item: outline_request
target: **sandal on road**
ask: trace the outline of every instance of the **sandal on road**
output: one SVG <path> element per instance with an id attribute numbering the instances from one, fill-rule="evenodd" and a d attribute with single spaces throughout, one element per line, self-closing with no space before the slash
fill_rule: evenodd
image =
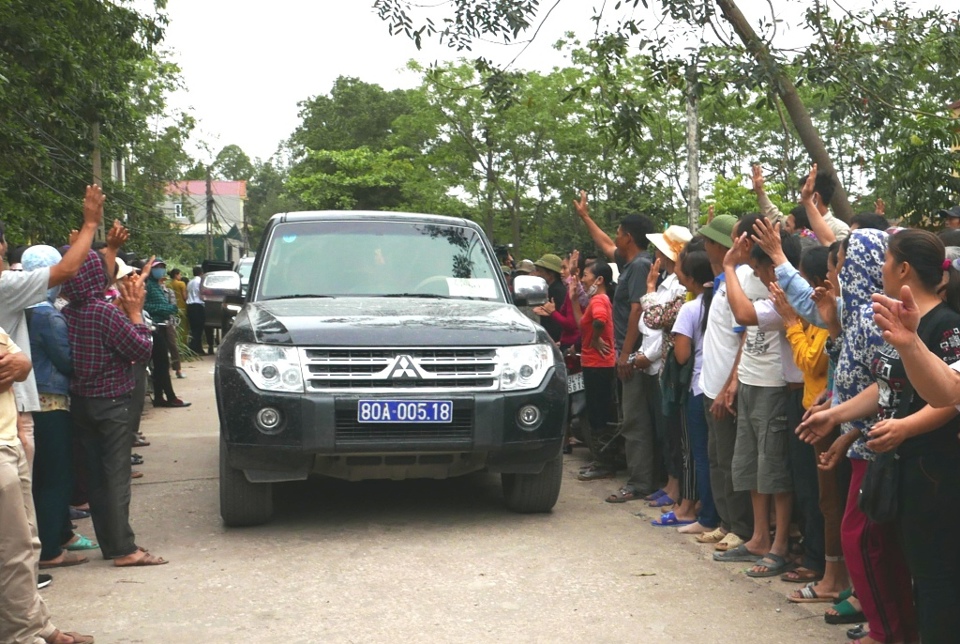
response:
<path id="1" fill-rule="evenodd" d="M 79 565 L 89 562 L 89 559 L 85 556 L 74 553 L 67 550 L 63 550 L 59 558 L 51 560 L 39 562 L 39 569 L 49 569 L 61 567 L 67 567 Z"/>
<path id="2" fill-rule="evenodd" d="M 84 536 L 79 534 L 75 534 L 73 539 L 62 547 L 67 550 L 74 551 L 97 549 L 100 546 L 95 542 Z"/>
<path id="3" fill-rule="evenodd" d="M 746 575 L 752 578 L 764 578 L 777 576 L 786 571 L 793 565 L 786 558 L 771 552 L 757 560 L 754 567 L 760 567 L 766 569 L 761 571 L 747 570 Z"/>
<path id="4" fill-rule="evenodd" d="M 743 539 L 733 532 L 729 532 L 715 545 L 714 549 L 718 552 L 725 552 L 736 548 L 744 543 Z"/>
<path id="5" fill-rule="evenodd" d="M 805 583 L 822 581 L 823 573 L 803 567 L 798 567 L 797 569 L 784 573 L 781 577 L 781 581 L 791 583 Z"/>
<path id="6" fill-rule="evenodd" d="M 655 501 L 660 498 L 666 494 L 665 490 L 660 489 L 655 492 L 644 497 L 643 500 L 650 502 Z"/>
<path id="7" fill-rule="evenodd" d="M 656 499 L 648 503 L 648 507 L 655 508 L 662 508 L 675 505 L 676 501 L 674 500 L 668 495 L 665 492 L 663 495 Z"/>
<path id="8" fill-rule="evenodd" d="M 835 594 L 827 594 L 821 595 L 815 592 L 813 588 L 817 582 L 810 582 L 809 584 L 795 591 L 788 596 L 788 601 L 795 603 L 817 603 L 836 602 L 838 598 Z"/>
<path id="9" fill-rule="evenodd" d="M 679 520 L 674 512 L 671 511 L 652 521 L 651 520 L 651 525 L 655 527 L 678 527 L 692 524 L 695 521 L 687 521 Z"/>
<path id="10" fill-rule="evenodd" d="M 56 629 L 53 634 L 43 639 L 48 644 L 94 644 L 94 637 L 87 635 L 83 635 L 73 632 L 64 632 Z"/>
<path id="11" fill-rule="evenodd" d="M 624 503 L 630 501 L 639 500 L 644 497 L 631 487 L 623 486 L 616 492 L 612 494 L 605 499 L 607 503 Z"/>
<path id="12" fill-rule="evenodd" d="M 696 535 L 696 540 L 698 543 L 709 544 L 716 544 L 722 541 L 726 537 L 727 533 L 723 531 L 723 529 L 719 527 L 711 531 Z"/>
<path id="13" fill-rule="evenodd" d="M 127 563 L 120 563 L 118 559 L 114 560 L 114 567 L 134 567 L 155 566 L 167 564 L 169 562 L 161 557 L 155 556 L 145 551 L 141 550 L 142 556 L 134 561 Z"/>
<path id="14" fill-rule="evenodd" d="M 858 610 L 850 603 L 849 598 L 841 601 L 832 607 L 837 613 L 836 615 L 824 613 L 824 619 L 826 623 L 835 625 L 844 624 L 856 624 L 866 621 L 864 613 Z"/>
<path id="15" fill-rule="evenodd" d="M 747 548 L 745 544 L 741 544 L 733 548 L 724 552 L 716 552 L 713 556 L 714 561 L 723 562 L 742 562 L 755 563 L 761 555 L 755 553 L 751 553 Z"/>

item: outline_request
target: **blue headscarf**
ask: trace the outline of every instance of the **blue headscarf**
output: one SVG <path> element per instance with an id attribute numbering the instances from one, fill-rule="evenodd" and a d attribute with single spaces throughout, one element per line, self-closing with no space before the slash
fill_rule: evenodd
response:
<path id="1" fill-rule="evenodd" d="M 834 376 L 834 405 L 847 401 L 860 393 L 874 382 L 870 369 L 876 350 L 883 344 L 882 333 L 874 322 L 871 297 L 875 293 L 883 293 L 882 269 L 888 244 L 888 236 L 885 232 L 871 229 L 859 229 L 851 232 L 844 262 L 839 275 L 842 305 L 841 324 L 842 330 L 838 340 L 841 344 L 841 350 Z M 848 454 L 851 458 L 872 459 L 874 455 L 866 446 L 864 437 L 876 420 L 876 416 L 841 424 L 843 434 L 858 428 L 863 436 L 854 443 Z"/>
<path id="2" fill-rule="evenodd" d="M 57 264 L 61 261 L 62 257 L 61 253 L 54 247 L 46 245 L 35 245 L 24 251 L 21 260 L 22 267 L 25 272 L 29 272 L 43 268 L 47 268 Z M 48 302 L 53 304 L 60 292 L 61 287 L 59 285 L 48 289 Z"/>

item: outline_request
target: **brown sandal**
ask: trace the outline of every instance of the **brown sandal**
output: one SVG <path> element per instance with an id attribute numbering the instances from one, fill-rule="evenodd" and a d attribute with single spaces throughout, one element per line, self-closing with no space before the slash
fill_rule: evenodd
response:
<path id="1" fill-rule="evenodd" d="M 792 571 L 784 573 L 780 577 L 781 581 L 791 583 L 801 583 L 818 582 L 822 580 L 823 574 L 813 570 L 804 567 L 800 567 Z"/>
<path id="2" fill-rule="evenodd" d="M 62 550 L 59 561 L 53 560 L 39 562 L 39 569 L 49 569 L 61 567 L 69 567 L 86 563 L 90 560 L 85 556 L 76 554 L 67 550 Z"/>
<path id="3" fill-rule="evenodd" d="M 114 560 L 114 567 L 133 567 L 154 566 L 167 564 L 169 562 L 161 557 L 155 556 L 144 550 L 140 549 L 143 554 L 143 556 L 133 562 L 120 564 L 118 559 Z"/>
<path id="4" fill-rule="evenodd" d="M 65 632 L 57 630 L 51 635 L 43 640 L 49 644 L 94 644 L 94 638 L 88 635 L 84 635 L 74 632 Z M 68 638 L 70 639 L 64 639 L 64 636 Z"/>

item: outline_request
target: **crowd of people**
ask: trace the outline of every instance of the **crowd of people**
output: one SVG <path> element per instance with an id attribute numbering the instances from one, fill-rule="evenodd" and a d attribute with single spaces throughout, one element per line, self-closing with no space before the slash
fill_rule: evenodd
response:
<path id="1" fill-rule="evenodd" d="M 519 263 L 515 271 L 543 276 L 549 286 L 549 302 L 533 311 L 562 351 L 580 353 L 586 402 L 581 432 L 592 459 L 578 474 L 582 482 L 614 479 L 625 470 L 625 481 L 605 499 L 610 503 L 642 502 L 660 511 L 652 526 L 675 529 L 715 548 L 714 561 L 746 564 L 745 575 L 797 584 L 788 594 L 789 602 L 830 604 L 823 617 L 831 624 L 861 624 L 847 635 L 863 643 L 960 641 L 960 548 L 954 540 L 960 526 L 960 406 L 960 358 L 960 206 L 939 212 L 946 225 L 940 234 L 890 225 L 881 202 L 846 224 L 830 212 L 835 180 L 815 167 L 800 183 L 801 204 L 785 214 L 765 194 L 762 170 L 754 166 L 752 180 L 759 212 L 738 218 L 718 213 L 696 232 L 674 225 L 661 232 L 645 215 L 626 215 L 612 240 L 590 216 L 585 192 L 573 206 L 600 252 L 596 258 L 574 251 L 565 259 L 553 253 Z"/>
<path id="2" fill-rule="evenodd" d="M 10 267 L 0 273 L 0 642 L 73 644 L 94 641 L 90 636 L 56 629 L 39 591 L 53 580 L 44 570 L 88 563 L 87 551 L 97 550 L 116 567 L 163 565 L 168 562 L 139 544 L 130 523 L 131 479 L 143 476 L 132 467 L 144 461 L 132 448 L 149 446 L 139 427 L 148 391 L 148 367 L 152 381 L 153 406 L 181 408 L 191 405 L 175 395 L 170 371 L 183 378 L 179 348 L 183 335 L 179 321 L 191 316 L 190 350 L 202 354 L 203 317 L 192 309 L 199 300 L 200 268 L 194 269 L 194 280 L 182 282 L 179 269 L 167 273 L 163 259 L 136 260 L 120 251 L 129 234 L 117 221 L 100 244 L 93 241 L 103 221 L 104 195 L 98 186 L 90 186 L 85 194 L 82 226 L 63 247 L 35 245 L 10 251 Z M 77 531 L 77 521 L 90 517 L 94 535 L 86 536 Z M 6 238 L 0 225 L 0 255 L 7 255 Z"/>

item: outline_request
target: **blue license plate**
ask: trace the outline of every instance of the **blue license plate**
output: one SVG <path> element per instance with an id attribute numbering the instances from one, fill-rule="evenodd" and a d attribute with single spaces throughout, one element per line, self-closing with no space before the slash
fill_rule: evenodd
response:
<path id="1" fill-rule="evenodd" d="M 359 400 L 358 404 L 357 417 L 359 423 L 452 423 L 453 406 L 452 401 L 411 401 L 389 400 Z"/>

